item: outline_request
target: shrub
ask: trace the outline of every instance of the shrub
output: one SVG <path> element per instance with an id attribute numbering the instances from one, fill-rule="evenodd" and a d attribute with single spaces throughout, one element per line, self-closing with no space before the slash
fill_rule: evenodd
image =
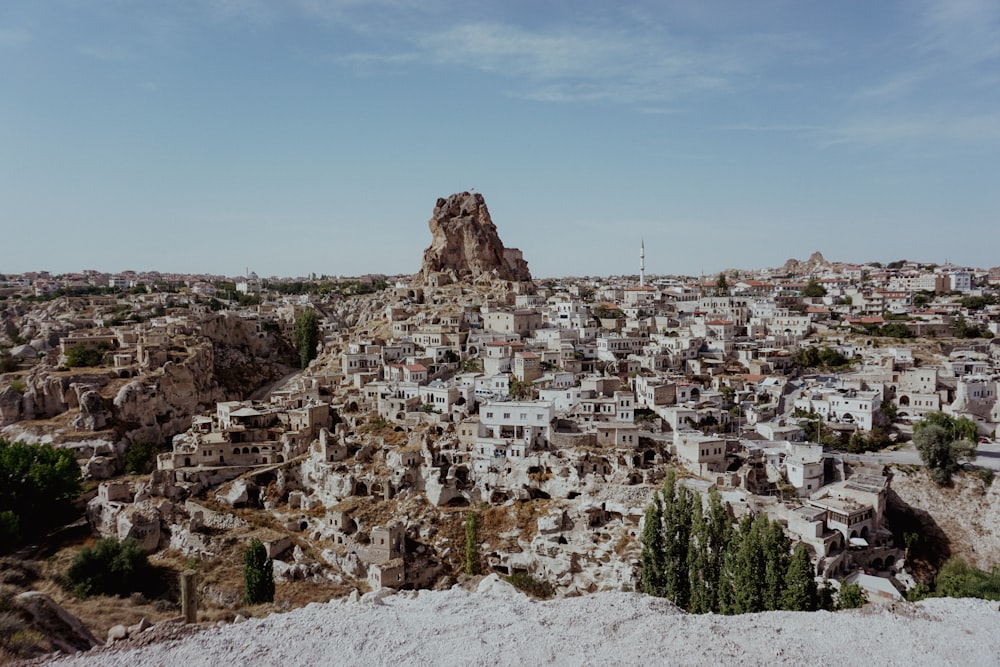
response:
<path id="1" fill-rule="evenodd" d="M 267 557 L 265 548 L 258 538 L 253 538 L 243 554 L 244 572 L 244 600 L 246 604 L 253 605 L 268 602 L 273 602 L 275 589 L 273 574 L 273 561 Z"/>
<path id="2" fill-rule="evenodd" d="M 155 466 L 156 457 L 158 452 L 157 446 L 150 442 L 140 441 L 131 444 L 125 453 L 124 460 L 125 472 L 129 474 L 147 474 L 151 472 Z"/>
<path id="3" fill-rule="evenodd" d="M 848 584 L 842 580 L 840 591 L 838 598 L 838 609 L 851 609 L 863 607 L 867 602 L 867 595 L 860 585 L 856 583 Z"/>
<path id="4" fill-rule="evenodd" d="M 101 365 L 103 359 L 105 350 L 103 346 L 98 349 L 92 349 L 85 347 L 81 343 L 67 350 L 66 357 L 66 365 L 71 368 L 78 367 L 89 367 Z"/>
<path id="5" fill-rule="evenodd" d="M 551 598 L 555 593 L 555 587 L 550 583 L 543 580 L 539 580 L 526 573 L 515 573 L 507 577 L 507 581 L 520 590 L 534 597 L 545 599 Z"/>
<path id="6" fill-rule="evenodd" d="M 935 586 L 932 595 L 938 597 L 952 597 L 975 598 L 990 600 L 1000 600 L 1000 567 L 996 567 L 989 573 L 970 566 L 962 558 L 951 558 L 942 568 L 935 580 Z"/>
<path id="7" fill-rule="evenodd" d="M 41 534 L 66 516 L 71 507 L 70 502 L 79 494 L 81 473 L 73 454 L 70 450 L 56 448 L 49 444 L 28 444 L 21 442 L 10 442 L 0 438 L 0 519 L 0 532 L 7 538 L 19 532 L 21 537 L 28 538 Z M 5 541 L 9 548 L 17 543 Z"/>
<path id="8" fill-rule="evenodd" d="M 67 573 L 68 583 L 73 593 L 79 597 L 88 597 L 94 595 L 105 595 L 126 596 L 140 589 L 150 578 L 151 571 L 146 553 L 134 539 L 127 539 L 121 542 L 113 538 L 105 538 L 97 541 L 93 547 L 86 547 L 77 554 Z"/>
<path id="9" fill-rule="evenodd" d="M 4 554 L 11 550 L 20 543 L 20 521 L 19 516 L 10 510 L 0 511 L 0 554 Z"/>

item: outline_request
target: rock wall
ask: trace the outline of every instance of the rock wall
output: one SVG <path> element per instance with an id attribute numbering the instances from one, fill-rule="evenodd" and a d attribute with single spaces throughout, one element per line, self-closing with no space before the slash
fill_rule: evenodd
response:
<path id="1" fill-rule="evenodd" d="M 925 471 L 919 470 L 914 472 L 895 472 L 891 483 L 892 489 L 902 501 L 914 508 L 927 512 L 947 538 L 951 556 L 960 556 L 970 564 L 987 571 L 1000 564 L 1000 482 L 995 482 L 987 487 L 979 477 L 971 473 L 963 473 L 955 476 L 953 487 L 941 487 L 930 480 Z"/>

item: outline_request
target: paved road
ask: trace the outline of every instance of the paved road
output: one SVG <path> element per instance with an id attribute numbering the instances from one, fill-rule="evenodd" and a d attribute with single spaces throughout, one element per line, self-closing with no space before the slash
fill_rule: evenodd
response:
<path id="1" fill-rule="evenodd" d="M 842 458 L 847 462 L 856 461 L 870 464 L 923 465 L 919 455 L 912 443 L 906 445 L 895 451 L 887 450 L 869 454 L 841 454 Z M 1000 471 L 1000 443 L 995 442 L 988 444 L 980 444 L 977 457 L 972 463 L 977 466 Z"/>

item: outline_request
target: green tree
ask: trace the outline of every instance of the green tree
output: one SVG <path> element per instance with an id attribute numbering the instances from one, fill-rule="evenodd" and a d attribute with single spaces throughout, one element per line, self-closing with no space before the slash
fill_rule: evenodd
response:
<path id="1" fill-rule="evenodd" d="M 804 297 L 815 298 L 822 297 L 827 295 L 827 291 L 815 278 L 811 278 L 802 293 Z"/>
<path id="2" fill-rule="evenodd" d="M 696 498 L 692 508 L 691 534 L 689 542 L 689 552 L 687 558 L 689 566 L 689 583 L 690 587 L 688 611 L 692 613 L 706 613 L 712 611 L 709 587 L 709 581 L 708 526 L 700 500 Z"/>
<path id="3" fill-rule="evenodd" d="M 529 399 L 532 395 L 532 383 L 512 378 L 509 383 L 508 393 L 513 399 L 518 400 Z"/>
<path id="4" fill-rule="evenodd" d="M 81 344 L 77 344 L 66 351 L 66 365 L 71 368 L 78 367 L 91 367 L 100 365 L 103 360 L 106 349 L 107 350 L 106 346 L 102 345 L 97 348 L 89 348 Z"/>
<path id="5" fill-rule="evenodd" d="M 158 453 L 158 448 L 154 443 L 146 441 L 140 441 L 130 444 L 124 455 L 124 468 L 126 473 L 131 474 L 149 474 L 155 467 L 156 457 Z"/>
<path id="6" fill-rule="evenodd" d="M 664 580 L 666 551 L 663 532 L 663 504 L 660 490 L 654 492 L 653 500 L 647 508 L 645 515 L 641 543 L 642 547 L 641 554 L 642 582 L 644 592 L 649 595 L 663 597 L 665 587 Z"/>
<path id="7" fill-rule="evenodd" d="M 748 514 L 741 519 L 736 532 L 728 547 L 725 567 L 726 571 L 726 597 L 722 612 L 728 614 L 736 614 L 760 611 L 764 609 L 762 590 L 765 574 L 765 565 L 763 551 L 763 542 L 760 532 L 760 523 Z"/>
<path id="8" fill-rule="evenodd" d="M 0 555 L 13 551 L 14 547 L 19 544 L 21 539 L 20 528 L 20 517 L 11 510 L 2 510 L 0 513 Z"/>
<path id="9" fill-rule="evenodd" d="M 840 590 L 838 597 L 838 609 L 853 609 L 863 607 L 867 602 L 867 595 L 860 585 L 856 583 L 849 584 L 842 580 Z"/>
<path id="10" fill-rule="evenodd" d="M 959 338 L 979 338 L 988 336 L 989 331 L 974 324 L 970 324 L 961 314 L 957 316 L 952 325 L 954 335 Z"/>
<path id="11" fill-rule="evenodd" d="M 1000 600 L 1000 566 L 994 566 L 993 570 L 989 573 L 970 566 L 962 558 L 953 558 L 948 560 L 939 572 L 935 580 L 933 595 L 937 597 L 949 597 L 976 598 L 990 600 Z"/>
<path id="12" fill-rule="evenodd" d="M 80 494 L 81 471 L 71 450 L 56 448 L 49 444 L 28 444 L 0 439 L 0 512 L 10 512 L 18 521 L 8 517 L 5 522 L 8 527 L 16 526 L 21 537 L 30 538 L 42 534 L 65 517 L 71 508 L 70 502 Z"/>
<path id="13" fill-rule="evenodd" d="M 941 485 L 950 483 L 952 475 L 960 469 L 961 463 L 975 456 L 977 447 L 975 442 L 976 432 L 975 423 L 964 417 L 954 418 L 942 412 L 931 412 L 914 425 L 913 442 L 934 481 Z"/>
<path id="14" fill-rule="evenodd" d="M 125 596 L 140 590 L 150 580 L 150 568 L 146 553 L 134 539 L 127 539 L 121 542 L 113 538 L 105 538 L 97 541 L 93 547 L 84 547 L 74 559 L 67 573 L 67 579 L 73 593 L 79 597 L 88 597 L 94 595 L 108 595 Z"/>
<path id="15" fill-rule="evenodd" d="M 772 522 L 763 515 L 756 520 L 761 522 L 761 533 L 765 575 L 764 580 L 763 601 L 765 610 L 777 610 L 782 608 L 782 599 L 784 592 L 789 565 L 790 542 L 781 525 L 777 521 Z"/>
<path id="16" fill-rule="evenodd" d="M 815 611 L 819 605 L 819 596 L 818 589 L 813 572 L 813 568 L 805 545 L 799 544 L 794 551 L 788 567 L 785 582 L 785 588 L 782 598 L 782 609 L 794 611 Z"/>
<path id="17" fill-rule="evenodd" d="M 273 573 L 273 561 L 267 557 L 265 548 L 258 538 L 252 538 L 243 554 L 244 588 L 244 600 L 246 604 L 252 605 L 274 601 L 275 587 Z"/>
<path id="18" fill-rule="evenodd" d="M 465 517 L 465 571 L 467 575 L 476 575 L 480 574 L 479 539 L 478 534 L 478 516 L 473 512 L 468 512 Z"/>
<path id="19" fill-rule="evenodd" d="M 725 274 L 721 271 L 718 275 L 715 285 L 715 293 L 720 296 L 724 296 L 729 294 L 729 285 L 726 278 Z"/>
<path id="20" fill-rule="evenodd" d="M 308 308 L 301 313 L 295 320 L 294 331 L 295 346 L 299 355 L 301 368 L 306 368 L 311 361 L 316 358 L 319 339 L 319 317 L 314 309 Z"/>

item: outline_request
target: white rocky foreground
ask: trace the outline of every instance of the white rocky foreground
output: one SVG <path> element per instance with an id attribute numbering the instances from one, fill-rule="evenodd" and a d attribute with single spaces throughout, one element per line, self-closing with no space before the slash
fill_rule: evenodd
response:
<path id="1" fill-rule="evenodd" d="M 630 593 L 612 592 L 534 603 L 494 577 L 487 577 L 476 594 L 461 589 L 364 596 L 359 600 L 315 604 L 292 612 L 211 629 L 176 640 L 168 640 L 135 648 L 120 645 L 58 661 L 60 665 L 254 665 L 604 665 L 633 664 L 710 665 L 720 664 L 759 665 L 844 664 L 857 665 L 996 665 L 1000 659 L 1000 614 L 994 601 L 942 599 L 839 613 L 775 612 L 734 617 L 686 615 L 663 600 Z"/>

